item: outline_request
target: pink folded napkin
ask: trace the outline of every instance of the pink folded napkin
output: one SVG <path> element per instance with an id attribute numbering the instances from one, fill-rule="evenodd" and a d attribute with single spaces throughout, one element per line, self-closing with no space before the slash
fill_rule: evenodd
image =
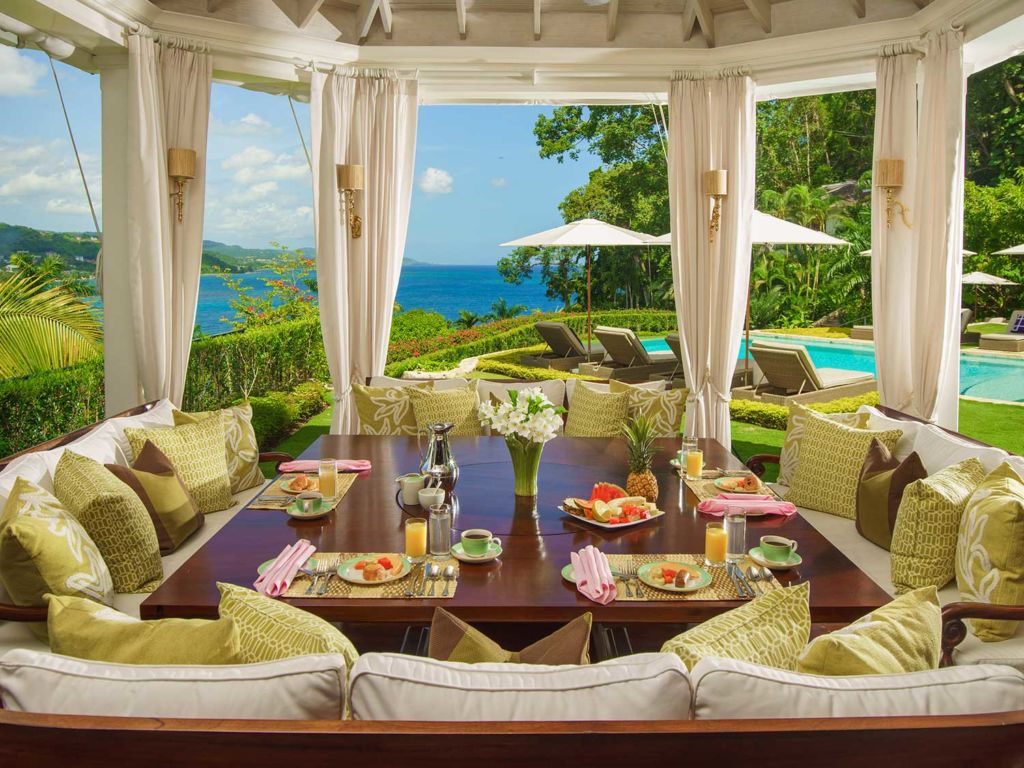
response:
<path id="1" fill-rule="evenodd" d="M 320 462 L 317 460 L 296 460 L 282 463 L 279 467 L 279 471 L 283 473 L 302 472 L 316 472 L 319 468 Z M 349 472 L 356 473 L 369 471 L 371 468 L 371 462 L 367 460 L 337 460 L 336 464 L 339 472 Z"/>
<path id="2" fill-rule="evenodd" d="M 592 601 L 605 605 L 613 601 L 616 597 L 617 588 L 606 556 L 599 550 L 591 545 L 577 553 L 573 551 L 570 555 L 571 561 L 574 571 L 576 583 L 579 592 Z"/>
<path id="3" fill-rule="evenodd" d="M 258 578 L 254 584 L 255 591 L 273 598 L 279 596 L 287 590 L 299 569 L 317 549 L 310 541 L 303 539 L 285 548 Z"/>
<path id="4" fill-rule="evenodd" d="M 747 510 L 762 515 L 772 515 L 789 516 L 796 513 L 796 506 L 790 502 L 780 500 L 769 495 L 755 495 L 722 493 L 716 498 L 703 501 L 697 507 L 698 511 L 704 514 L 717 517 L 724 516 L 727 512 L 735 510 Z"/>

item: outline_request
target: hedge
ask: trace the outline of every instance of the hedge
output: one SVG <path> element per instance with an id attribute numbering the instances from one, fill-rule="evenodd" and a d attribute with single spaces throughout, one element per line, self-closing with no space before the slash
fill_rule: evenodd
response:
<path id="1" fill-rule="evenodd" d="M 733 420 L 776 430 L 786 430 L 789 411 L 788 406 L 734 398 L 730 403 L 730 415 Z M 807 404 L 809 409 L 824 413 L 847 413 L 855 411 L 862 405 L 878 405 L 880 401 L 878 392 L 871 392 L 858 396 L 838 399 L 833 401 Z"/>
<path id="2" fill-rule="evenodd" d="M 307 382 L 299 385 L 293 392 L 270 392 L 265 395 L 248 398 L 253 410 L 252 422 L 258 445 L 265 449 L 277 443 L 288 434 L 296 424 L 303 423 L 316 414 L 324 410 L 329 403 L 325 387 L 318 382 Z"/>

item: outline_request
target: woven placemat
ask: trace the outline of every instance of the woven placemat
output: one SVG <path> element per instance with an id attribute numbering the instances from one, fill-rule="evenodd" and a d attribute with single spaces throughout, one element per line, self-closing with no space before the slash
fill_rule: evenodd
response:
<path id="1" fill-rule="evenodd" d="M 455 576 L 450 583 L 447 597 L 442 596 L 445 584 L 444 580 L 439 577 L 434 586 L 434 595 L 430 595 L 430 581 L 427 585 L 427 595 L 406 596 L 405 591 L 411 584 L 419 588 L 422 572 L 422 564 L 414 564 L 409 574 L 404 578 L 382 584 L 368 585 L 359 585 L 348 582 L 337 576 L 332 577 L 324 594 L 305 594 L 312 578 L 304 574 L 299 573 L 283 596 L 293 598 L 317 598 L 338 599 L 342 598 L 365 599 L 449 599 L 454 597 L 458 586 L 459 572 L 459 561 L 450 557 L 446 559 L 429 559 L 425 564 L 437 564 L 442 572 L 449 564 L 455 568 Z M 325 559 L 335 571 L 342 562 L 355 557 L 370 557 L 375 556 L 365 553 L 341 553 L 317 552 L 313 557 L 319 561 Z"/>
<path id="2" fill-rule="evenodd" d="M 691 480 L 681 475 L 685 484 L 697 497 L 699 501 L 703 501 L 716 498 L 725 491 L 715 485 L 715 478 L 707 479 Z M 757 494 L 750 495 L 769 495 L 781 499 L 768 485 L 761 483 L 761 487 Z"/>
<path id="3" fill-rule="evenodd" d="M 617 578 L 617 600 L 642 602 L 667 600 L 674 601 L 709 601 L 750 599 L 745 596 L 740 596 L 725 567 L 704 568 L 712 577 L 712 583 L 706 587 L 690 593 L 673 593 L 652 588 L 636 579 L 631 582 L 634 589 L 634 596 L 627 595 L 623 582 Z M 613 571 L 621 572 L 629 568 L 638 568 L 646 564 L 664 561 L 677 562 L 703 566 L 704 556 L 691 554 L 639 554 L 633 555 L 611 554 L 606 556 Z M 782 588 L 773 575 L 770 582 L 759 581 L 753 588 L 755 593 Z M 748 557 L 739 564 L 744 570 L 753 563 Z M 639 584 L 639 596 L 636 596 L 635 586 Z"/>
<path id="4" fill-rule="evenodd" d="M 282 485 L 295 477 L 295 473 L 278 476 L 258 497 L 248 504 L 248 508 L 253 509 L 283 510 L 298 497 L 295 493 L 290 494 L 282 489 Z M 337 481 L 337 496 L 326 501 L 333 502 L 332 509 L 337 506 L 354 483 L 357 477 L 356 473 L 339 473 Z"/>

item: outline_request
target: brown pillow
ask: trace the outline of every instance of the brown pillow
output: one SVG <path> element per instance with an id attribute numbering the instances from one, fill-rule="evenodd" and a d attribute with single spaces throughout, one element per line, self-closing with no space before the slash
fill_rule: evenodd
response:
<path id="1" fill-rule="evenodd" d="M 877 438 L 871 442 L 858 482 L 856 508 L 856 529 L 860 535 L 886 550 L 890 550 L 897 514 L 906 486 L 915 481 L 927 477 L 927 473 L 917 453 L 912 453 L 901 462 Z"/>
<path id="2" fill-rule="evenodd" d="M 149 513 L 156 531 L 161 554 L 166 554 L 175 550 L 204 524 L 204 516 L 168 458 L 153 442 L 146 441 L 131 467 L 113 464 L 105 465 L 115 476 L 130 487 L 138 496 Z"/>
<path id="3" fill-rule="evenodd" d="M 490 663 L 499 662 L 553 665 L 589 663 L 589 640 L 593 614 L 588 612 L 574 619 L 548 636 L 536 642 L 519 652 L 511 652 L 503 649 L 491 639 L 442 608 L 436 608 L 433 616 L 429 640 L 428 655 L 431 659 L 469 663 Z"/>

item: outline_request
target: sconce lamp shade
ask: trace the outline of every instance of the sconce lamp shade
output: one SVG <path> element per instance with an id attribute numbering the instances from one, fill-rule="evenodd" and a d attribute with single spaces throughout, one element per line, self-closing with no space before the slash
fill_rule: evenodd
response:
<path id="1" fill-rule="evenodd" d="M 184 148 L 168 148 L 167 171 L 169 177 L 176 179 L 193 179 L 195 176 L 196 158 L 196 154 L 195 150 Z"/>
<path id="2" fill-rule="evenodd" d="M 727 195 L 727 170 L 710 170 L 705 172 L 703 178 L 704 192 L 707 196 L 718 197 Z"/>
<path id="3" fill-rule="evenodd" d="M 336 166 L 338 190 L 364 190 L 364 166 L 355 164 L 339 164 Z"/>
<path id="4" fill-rule="evenodd" d="M 876 187 L 883 188 L 898 188 L 903 186 L 904 174 L 904 160 L 896 158 L 881 158 L 876 161 L 875 176 L 874 182 Z"/>

